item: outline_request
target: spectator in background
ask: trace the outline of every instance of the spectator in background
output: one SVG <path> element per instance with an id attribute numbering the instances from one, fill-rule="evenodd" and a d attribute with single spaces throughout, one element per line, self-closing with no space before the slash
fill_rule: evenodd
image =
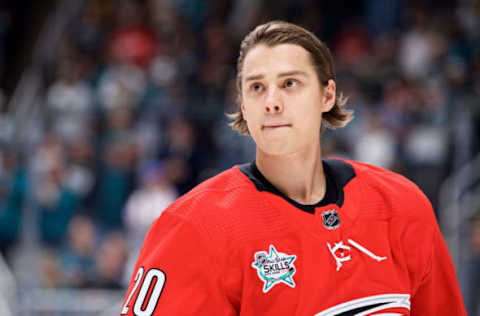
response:
<path id="1" fill-rule="evenodd" d="M 372 36 L 380 36 L 389 35 L 395 31 L 400 26 L 401 16 L 400 16 L 403 11 L 403 1 L 399 0 L 391 0 L 387 1 L 381 0 L 371 0 L 365 2 L 366 10 L 366 24 L 368 28 L 369 32 Z"/>
<path id="2" fill-rule="evenodd" d="M 22 211 L 26 197 L 27 187 L 27 174 L 25 169 L 15 156 L 15 153 L 9 148 L 1 148 L 0 151 L 0 255 L 4 256 L 9 260 L 10 251 L 17 241 L 19 236 L 22 219 Z"/>
<path id="3" fill-rule="evenodd" d="M 366 124 L 366 128 L 362 135 L 357 138 L 354 147 L 354 153 L 355 159 L 389 169 L 393 169 L 395 162 L 397 146 L 395 138 L 391 134 L 389 130 L 385 127 L 380 118 L 373 116 L 369 116 L 369 120 Z"/>
<path id="4" fill-rule="evenodd" d="M 101 52 L 102 45 L 106 40 L 106 35 L 109 30 L 105 28 L 105 21 L 108 15 L 110 15 L 109 4 L 103 1 L 90 1 L 88 5 L 85 6 L 78 21 L 72 25 L 71 32 L 67 35 L 72 42 L 73 46 L 77 49 L 80 54 L 86 56 L 93 61 L 98 61 L 97 59 Z"/>
<path id="5" fill-rule="evenodd" d="M 164 209 L 178 197 L 175 187 L 171 182 L 172 173 L 171 168 L 172 165 L 164 162 L 156 161 L 151 161 L 144 166 L 141 171 L 141 176 L 140 187 L 131 194 L 126 204 L 124 216 L 125 216 L 125 224 L 129 237 L 129 241 L 132 241 L 133 248 L 135 249 L 140 247 L 151 223 L 161 214 Z"/>
<path id="6" fill-rule="evenodd" d="M 150 161 L 141 169 L 140 182 L 140 187 L 130 195 L 126 204 L 124 215 L 124 220 L 128 237 L 129 247 L 129 252 L 125 279 L 129 278 L 144 239 L 149 228 L 152 223 L 178 196 L 176 189 L 172 182 L 175 172 L 172 168 L 174 165 L 168 162 L 154 161 Z"/>
<path id="7" fill-rule="evenodd" d="M 38 171 L 35 181 L 34 194 L 39 213 L 39 224 L 41 240 L 45 243 L 50 246 L 56 247 L 60 246 L 66 236 L 69 222 L 77 212 L 80 205 L 80 198 L 67 184 L 66 174 L 67 164 L 64 157 L 64 143 L 59 139 L 51 135 L 46 137 L 45 141 L 35 156 L 33 163 L 34 169 Z"/>
<path id="8" fill-rule="evenodd" d="M 98 223 L 102 226 L 102 229 L 107 231 L 121 229 L 124 227 L 123 216 L 123 209 L 128 197 L 134 189 L 135 183 L 134 165 L 136 158 L 136 148 L 132 140 L 126 137 L 121 139 L 120 137 L 112 140 L 105 144 L 99 176 L 96 201 L 98 202 L 96 207 Z"/>
<path id="9" fill-rule="evenodd" d="M 86 286 L 93 275 L 95 267 L 94 259 L 96 239 L 95 227 L 91 220 L 87 217 L 79 215 L 73 218 L 69 224 L 68 235 L 68 242 L 62 249 L 59 254 L 59 262 L 61 266 L 62 274 L 62 285 L 68 287 L 73 287 L 80 288 Z"/>
<path id="10" fill-rule="evenodd" d="M 123 209 L 128 197 L 133 190 L 135 185 L 135 177 L 136 165 L 138 157 L 138 146 L 132 129 L 133 125 L 134 115 L 132 108 L 128 106 L 117 106 L 107 110 L 106 115 L 106 125 L 100 141 L 98 181 L 95 193 L 95 202 L 96 218 L 104 231 L 123 229 Z"/>
<path id="11" fill-rule="evenodd" d="M 65 183 L 68 188 L 78 196 L 82 208 L 88 207 L 92 207 L 93 202 L 94 186 L 97 180 L 95 170 L 94 152 L 92 142 L 88 137 L 79 137 L 66 146 L 66 156 L 68 163 L 66 170 Z"/>
<path id="12" fill-rule="evenodd" d="M 411 22 L 410 30 L 406 33 L 404 35 L 400 42 L 399 63 L 402 72 L 407 78 L 416 79 L 421 79 L 428 75 L 431 70 L 433 53 L 433 40 L 432 33 L 429 27 L 429 16 L 425 9 L 420 7 L 416 7 L 411 10 L 410 22 Z"/>
<path id="13" fill-rule="evenodd" d="M 42 241 L 48 245 L 58 247 L 63 241 L 66 235 L 68 225 L 70 221 L 77 212 L 79 207 L 79 197 L 65 185 L 65 170 L 63 164 L 51 166 L 51 169 L 47 170 L 42 180 L 38 185 L 36 192 L 36 197 L 40 215 L 40 229 Z"/>
<path id="14" fill-rule="evenodd" d="M 82 135 L 87 133 L 91 124 L 91 119 L 94 109 L 94 95 L 89 85 L 85 82 L 83 66 L 79 61 L 66 59 L 60 62 L 57 79 L 50 87 L 47 93 L 48 119 L 51 120 L 52 129 L 61 137 L 66 141 L 72 141 Z"/>
<path id="15" fill-rule="evenodd" d="M 107 111 L 110 109 L 117 107 L 130 107 L 135 108 L 138 104 L 144 90 L 146 82 L 144 72 L 134 64 L 117 61 L 112 59 L 111 63 L 105 68 L 99 77 L 97 89 L 97 93 L 100 104 L 103 111 Z"/>
<path id="16" fill-rule="evenodd" d="M 60 263 L 56 252 L 52 249 L 44 249 L 40 255 L 39 266 L 40 274 L 38 277 L 39 283 L 42 287 L 49 288 L 57 288 L 62 286 L 63 279 L 62 272 L 62 268 Z"/>
<path id="17" fill-rule="evenodd" d="M 363 28 L 354 24 L 346 27 L 338 34 L 335 45 L 335 52 L 336 52 L 338 68 L 343 69 L 353 69 L 353 71 L 361 70 L 365 65 L 369 57 L 370 51 L 370 47 L 369 38 Z"/>
<path id="18" fill-rule="evenodd" d="M 148 70 L 148 83 L 140 103 L 140 111 L 139 118 L 142 120 L 155 120 L 156 124 L 164 125 L 170 120 L 180 115 L 184 115 L 187 104 L 187 96 L 186 89 L 188 74 L 191 70 L 185 71 L 179 68 L 188 67 L 189 61 L 182 65 L 182 58 L 189 59 L 188 53 L 182 52 L 178 42 L 184 40 L 173 35 L 169 35 L 174 42 L 173 47 L 169 47 L 159 48 Z"/>
<path id="19" fill-rule="evenodd" d="M 123 288 L 121 281 L 127 257 L 127 243 L 122 233 L 114 232 L 107 235 L 105 239 L 102 243 L 95 256 L 95 273 L 93 277 L 86 286 L 93 288 L 122 289 Z"/>
<path id="20" fill-rule="evenodd" d="M 116 28 L 112 31 L 109 45 L 113 59 L 137 65 L 143 68 L 148 67 L 154 55 L 157 43 L 155 35 L 146 24 L 146 7 L 135 1 L 129 0 L 120 2 L 116 16 Z"/>
<path id="21" fill-rule="evenodd" d="M 205 135 L 205 131 L 201 131 L 203 137 L 199 137 L 199 132 L 195 127 L 192 122 L 187 119 L 182 117 L 178 117 L 169 123 L 167 133 L 168 137 L 167 142 L 164 147 L 160 152 L 160 159 L 167 159 L 176 166 L 177 171 L 174 179 L 177 190 L 180 195 L 188 191 L 200 182 L 201 173 L 211 165 L 215 160 L 214 151 L 209 146 L 205 139 L 210 135 Z"/>
<path id="22" fill-rule="evenodd" d="M 234 70 L 232 63 L 234 52 L 229 35 L 224 27 L 217 23 L 210 23 L 206 27 L 203 33 L 204 55 L 198 69 L 195 85 L 191 87 L 189 93 L 191 96 L 192 101 L 188 111 L 189 117 L 198 125 L 206 127 L 221 119 L 222 115 L 223 104 L 225 100 L 225 84 L 234 75 Z"/>
<path id="23" fill-rule="evenodd" d="M 154 56 L 157 46 L 155 37 L 151 30 L 145 24 L 145 15 L 144 8 L 138 3 L 130 0 L 121 3 L 118 8 L 116 19 L 116 27 L 112 32 L 107 48 L 108 58 L 106 67 L 100 76 L 98 84 L 98 96 L 103 109 L 108 109 L 119 106 L 126 106 L 136 108 L 140 101 L 146 85 L 146 76 L 145 72 Z"/>
<path id="24" fill-rule="evenodd" d="M 185 115 L 187 103 L 187 95 L 186 90 L 188 73 L 184 72 L 180 73 L 181 61 L 184 54 L 178 46 L 180 46 L 181 37 L 173 34 L 165 35 L 173 41 L 172 46 L 164 45 L 159 45 L 157 52 L 148 70 L 148 83 L 141 99 L 138 113 L 138 117 L 135 127 L 136 134 L 141 149 L 139 162 L 144 163 L 150 160 L 155 159 L 158 154 L 161 144 L 165 142 L 166 125 L 177 117 Z M 186 62 L 182 67 L 186 67 L 189 62 Z"/>

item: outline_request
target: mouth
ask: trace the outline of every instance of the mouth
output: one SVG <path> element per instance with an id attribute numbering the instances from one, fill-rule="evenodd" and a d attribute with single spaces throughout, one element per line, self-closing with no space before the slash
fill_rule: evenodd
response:
<path id="1" fill-rule="evenodd" d="M 280 128 L 291 127 L 291 124 L 283 123 L 273 123 L 271 124 L 266 124 L 262 126 L 262 129 L 276 129 Z"/>

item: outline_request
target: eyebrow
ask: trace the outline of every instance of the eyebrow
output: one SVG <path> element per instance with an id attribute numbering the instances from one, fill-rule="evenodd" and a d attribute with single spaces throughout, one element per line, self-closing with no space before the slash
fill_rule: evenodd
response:
<path id="1" fill-rule="evenodd" d="M 308 76 L 306 72 L 298 70 L 293 70 L 295 71 L 290 71 L 281 73 L 277 76 L 278 78 L 296 75 L 299 75 L 307 77 Z M 248 81 L 256 80 L 264 78 L 264 75 L 262 74 L 259 74 L 255 75 L 247 76 L 245 80 Z"/>

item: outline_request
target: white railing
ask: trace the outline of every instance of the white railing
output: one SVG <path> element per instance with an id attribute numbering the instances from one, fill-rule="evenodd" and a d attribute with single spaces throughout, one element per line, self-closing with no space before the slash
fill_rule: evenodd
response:
<path id="1" fill-rule="evenodd" d="M 8 266 L 0 253 L 0 311 L 2 311 L 1 315 L 12 316 L 12 308 L 15 304 L 16 298 L 16 283 L 15 279 Z"/>
<path id="2" fill-rule="evenodd" d="M 441 186 L 440 191 L 439 218 L 441 224 L 442 232 L 451 253 L 452 258 L 457 267 L 460 262 L 462 257 L 462 249 L 465 248 L 462 238 L 467 224 L 472 215 L 474 210 L 479 206 L 480 200 L 480 188 L 474 185 L 480 181 L 480 154 L 478 156 L 462 167 L 454 174 L 445 180 Z"/>
<path id="3" fill-rule="evenodd" d="M 472 257 L 472 251 L 470 247 L 469 233 L 470 221 L 476 210 L 480 210 L 480 154 L 478 156 L 462 167 L 454 174 L 445 180 L 441 186 L 440 193 L 439 218 L 441 225 L 442 232 L 450 252 L 453 261 L 456 268 L 457 275 L 465 303 L 471 302 L 471 292 L 470 287 L 471 283 L 468 269 L 467 268 Z"/>

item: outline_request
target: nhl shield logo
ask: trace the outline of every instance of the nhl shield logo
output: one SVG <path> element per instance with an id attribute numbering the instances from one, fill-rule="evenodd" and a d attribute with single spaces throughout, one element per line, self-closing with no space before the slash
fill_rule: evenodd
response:
<path id="1" fill-rule="evenodd" d="M 340 226 L 340 218 L 338 212 L 334 209 L 323 212 L 322 215 L 323 223 L 324 227 L 330 230 L 334 230 Z"/>

